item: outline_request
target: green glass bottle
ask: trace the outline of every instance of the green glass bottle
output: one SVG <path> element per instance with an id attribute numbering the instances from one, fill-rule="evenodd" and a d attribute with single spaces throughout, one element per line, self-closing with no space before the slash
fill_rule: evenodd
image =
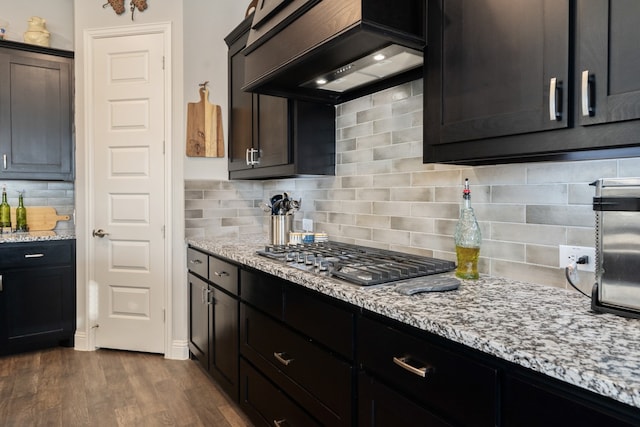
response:
<path id="1" fill-rule="evenodd" d="M 18 205 L 16 209 L 16 231 L 28 231 L 27 222 L 27 213 L 26 209 L 24 205 L 23 196 L 23 192 L 19 192 Z"/>
<path id="2" fill-rule="evenodd" d="M 3 228 L 8 228 L 8 230 L 1 230 L 4 231 L 11 231 L 11 213 L 10 206 L 7 201 L 6 187 L 4 185 L 2 195 L 2 201 L 0 205 L 0 228 L 5 229 Z"/>

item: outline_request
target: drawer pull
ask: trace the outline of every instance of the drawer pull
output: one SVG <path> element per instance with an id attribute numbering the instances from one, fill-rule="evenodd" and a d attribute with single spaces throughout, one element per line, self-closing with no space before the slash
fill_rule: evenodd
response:
<path id="1" fill-rule="evenodd" d="M 39 258 L 44 257 L 44 254 L 40 253 L 36 253 L 38 254 L 25 254 L 24 257 L 27 258 Z"/>
<path id="2" fill-rule="evenodd" d="M 287 366 L 292 363 L 295 360 L 291 358 L 289 359 L 285 358 L 287 353 L 283 352 L 274 352 L 273 354 L 274 356 L 282 365 Z"/>
<path id="3" fill-rule="evenodd" d="M 203 263 L 202 262 L 200 259 L 199 259 L 196 259 L 188 261 L 192 264 L 198 265 Z"/>
<path id="4" fill-rule="evenodd" d="M 0 277 L 0 292 L 3 292 L 3 278 L 1 274 Z"/>
<path id="5" fill-rule="evenodd" d="M 230 276 L 228 275 L 230 274 L 225 271 L 220 272 L 214 271 L 214 275 L 218 277 L 225 277 Z"/>
<path id="6" fill-rule="evenodd" d="M 412 359 L 407 356 L 403 357 L 393 357 L 393 362 L 397 365 L 406 370 L 418 376 L 425 378 L 427 377 L 427 373 L 432 371 L 432 367 L 428 365 L 421 367 L 415 367 L 408 362 Z"/>
<path id="7" fill-rule="evenodd" d="M 274 420 L 273 423 L 275 427 L 283 427 L 289 424 L 287 422 L 286 418 L 281 420 Z"/>

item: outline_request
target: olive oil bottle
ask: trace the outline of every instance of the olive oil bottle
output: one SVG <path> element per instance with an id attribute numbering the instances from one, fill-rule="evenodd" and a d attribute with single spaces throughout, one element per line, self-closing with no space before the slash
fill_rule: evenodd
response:
<path id="1" fill-rule="evenodd" d="M 473 209 L 471 206 L 471 193 L 469 187 L 469 180 L 465 179 L 463 194 L 463 203 L 460 214 L 460 217 L 455 229 L 454 238 L 456 248 L 457 262 L 456 276 L 463 279 L 479 279 L 478 266 L 478 260 L 480 252 L 481 240 L 481 232 Z"/>
<path id="2" fill-rule="evenodd" d="M 28 231 L 27 222 L 27 213 L 26 209 L 24 205 L 23 195 L 24 191 L 20 192 L 19 191 L 18 206 L 16 209 L 16 231 Z"/>
<path id="3" fill-rule="evenodd" d="M 10 206 L 7 201 L 6 186 L 3 186 L 2 197 L 2 201 L 0 205 L 0 232 L 11 232 L 11 213 Z"/>

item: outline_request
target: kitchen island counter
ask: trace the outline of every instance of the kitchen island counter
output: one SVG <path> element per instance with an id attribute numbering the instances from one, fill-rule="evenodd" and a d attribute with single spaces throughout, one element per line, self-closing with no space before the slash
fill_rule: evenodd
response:
<path id="1" fill-rule="evenodd" d="M 262 237 L 246 236 L 241 241 L 187 239 L 187 243 L 197 248 L 287 280 L 365 309 L 502 359 L 635 407 L 640 407 L 640 320 L 625 318 L 609 314 L 595 314 L 590 309 L 590 300 L 574 291 L 493 277 L 484 277 L 476 281 L 462 281 L 458 290 L 441 293 L 427 293 L 405 296 L 396 292 L 394 284 L 366 287 L 356 286 L 336 279 L 311 274 L 256 254 L 256 250 L 263 249 L 267 239 Z"/>

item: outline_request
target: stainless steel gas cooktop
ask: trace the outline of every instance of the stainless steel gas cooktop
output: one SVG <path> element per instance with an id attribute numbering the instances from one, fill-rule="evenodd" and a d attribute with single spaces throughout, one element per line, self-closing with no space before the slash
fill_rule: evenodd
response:
<path id="1" fill-rule="evenodd" d="M 320 275 L 332 276 L 362 286 L 368 286 L 388 283 L 418 277 L 447 272 L 455 269 L 455 263 L 451 261 L 361 246 L 329 241 L 330 242 L 314 243 L 298 245 L 266 246 L 264 250 L 258 250 L 257 254 L 262 256 L 281 261 L 292 267 Z"/>

